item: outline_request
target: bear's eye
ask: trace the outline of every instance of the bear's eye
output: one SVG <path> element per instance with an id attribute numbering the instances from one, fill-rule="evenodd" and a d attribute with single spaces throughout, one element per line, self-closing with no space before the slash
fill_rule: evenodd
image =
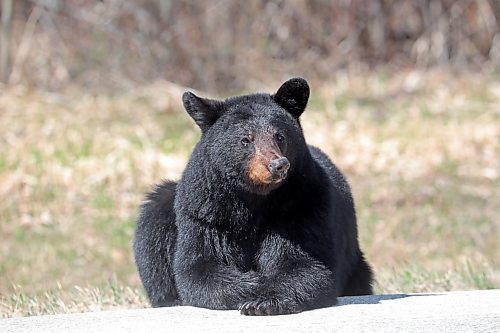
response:
<path id="1" fill-rule="evenodd" d="M 281 133 L 277 133 L 275 136 L 277 141 L 280 142 L 284 141 L 285 138 L 284 137 Z"/>
<path id="2" fill-rule="evenodd" d="M 245 146 L 248 146 L 251 142 L 251 140 L 249 138 L 245 137 L 241 139 L 241 143 Z"/>

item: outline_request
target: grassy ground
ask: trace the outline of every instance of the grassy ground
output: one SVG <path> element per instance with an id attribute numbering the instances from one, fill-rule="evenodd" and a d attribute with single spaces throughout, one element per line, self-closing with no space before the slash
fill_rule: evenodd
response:
<path id="1" fill-rule="evenodd" d="M 178 177 L 199 134 L 189 117 L 179 108 L 177 99 L 166 99 L 161 84 L 122 96 L 92 96 L 73 91 L 63 95 L 43 93 L 20 87 L 0 89 L 0 244 L 0 316 L 30 315 L 122 307 L 147 307 L 131 254 L 131 240 L 136 215 L 144 192 L 161 179 Z M 334 82 L 314 88 L 308 111 L 303 115 L 303 125 L 308 141 L 323 148 L 349 177 L 356 200 L 362 246 L 376 271 L 378 293 L 500 288 L 500 185 L 500 80 L 496 77 L 474 73 L 454 74 L 447 72 L 409 72 L 394 76 L 375 73 L 366 77 L 338 76 Z"/>

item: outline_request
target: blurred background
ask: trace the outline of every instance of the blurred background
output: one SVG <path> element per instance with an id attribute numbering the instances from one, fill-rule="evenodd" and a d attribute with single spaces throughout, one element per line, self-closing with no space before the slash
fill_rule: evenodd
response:
<path id="1" fill-rule="evenodd" d="M 296 73 L 321 82 L 332 80 L 340 69 L 361 71 L 381 65 L 393 70 L 415 66 L 426 68 L 437 66 L 492 68 L 500 65 L 500 35 L 498 29 L 500 2 L 495 0 L 439 0 L 397 1 L 393 0 L 283 1 L 252 0 L 248 1 L 112 0 L 95 1 L 81 0 L 3 0 L 2 67 L 4 81 L 39 86 L 49 89 L 59 89 L 71 83 L 102 91 L 103 87 L 125 89 L 157 79 L 164 79 L 213 93 L 239 92 L 246 88 L 260 88 L 262 83 Z"/>
<path id="2" fill-rule="evenodd" d="M 144 193 L 163 178 L 178 178 L 200 134 L 179 103 L 182 92 L 192 88 L 204 96 L 221 97 L 250 92 L 273 92 L 290 76 L 304 76 L 312 85 L 312 96 L 302 122 L 307 140 L 327 152 L 349 179 L 356 199 L 361 245 L 375 269 L 378 293 L 413 292 L 499 288 L 500 284 L 500 51 L 500 2 L 496 0 L 310 0 L 270 1 L 186 0 L 1 0 L 0 64 L 0 317 L 147 305 L 130 251 L 135 219 Z"/>

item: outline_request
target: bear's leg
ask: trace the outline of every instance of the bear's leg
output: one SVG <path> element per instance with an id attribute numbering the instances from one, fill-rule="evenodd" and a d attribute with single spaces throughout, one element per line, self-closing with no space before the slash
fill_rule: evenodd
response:
<path id="1" fill-rule="evenodd" d="M 370 267 L 365 260 L 361 253 L 358 263 L 357 263 L 347 281 L 346 285 L 341 293 L 342 296 L 350 296 L 369 295 L 373 295 L 372 285 L 373 275 L 372 271 Z"/>
<path id="2" fill-rule="evenodd" d="M 148 297 L 153 307 L 157 307 L 170 306 L 179 304 L 177 292 L 173 275 L 172 267 L 176 236 L 175 215 L 173 209 L 173 205 L 176 184 L 172 182 L 165 182 L 157 187 L 153 192 L 148 195 L 144 204 L 142 205 L 140 215 L 137 222 L 134 239 L 134 251 L 135 259 L 141 280 L 143 284 Z"/>
<path id="3" fill-rule="evenodd" d="M 241 313 L 245 315 L 271 315 L 295 313 L 310 309 L 326 307 L 336 304 L 336 292 L 333 273 L 329 268 L 306 252 L 299 246 L 276 234 L 269 237 L 264 241 L 259 255 L 257 271 L 263 275 L 264 280 L 257 292 L 255 298 L 243 303 L 240 307 Z"/>
<path id="4" fill-rule="evenodd" d="M 236 261 L 233 256 L 234 246 L 227 243 L 228 236 L 222 231 L 198 222 L 194 222 L 184 216 L 177 216 L 178 222 L 178 232 L 174 264 L 174 271 L 177 289 L 182 303 L 184 305 L 223 310 L 236 309 L 243 301 L 253 299 L 254 293 L 260 285 L 261 279 L 257 272 L 250 270 L 241 270 L 237 265 L 229 263 Z"/>

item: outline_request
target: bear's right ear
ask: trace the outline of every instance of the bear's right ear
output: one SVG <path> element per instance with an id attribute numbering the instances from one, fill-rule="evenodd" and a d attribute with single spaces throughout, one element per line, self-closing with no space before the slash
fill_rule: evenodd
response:
<path id="1" fill-rule="evenodd" d="M 199 127 L 204 132 L 209 129 L 224 112 L 224 103 L 221 101 L 203 98 L 197 96 L 191 92 L 185 92 L 182 97 L 184 107 L 188 113 Z"/>
<path id="2" fill-rule="evenodd" d="M 300 77 L 296 77 L 288 80 L 284 83 L 272 97 L 275 102 L 289 112 L 293 116 L 298 119 L 305 109 L 309 98 L 310 91 L 309 86 L 306 80 Z"/>

